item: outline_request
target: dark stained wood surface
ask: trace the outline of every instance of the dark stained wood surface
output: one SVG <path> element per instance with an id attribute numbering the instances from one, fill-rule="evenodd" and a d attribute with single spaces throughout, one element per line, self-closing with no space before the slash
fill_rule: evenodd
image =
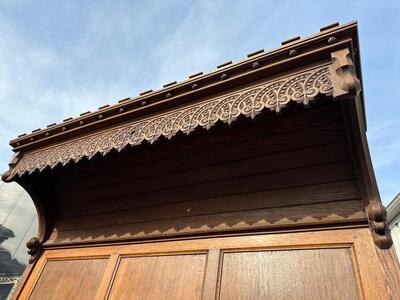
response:
<path id="1" fill-rule="evenodd" d="M 312 225 L 333 223 L 346 225 L 349 221 L 358 222 L 365 221 L 366 216 L 361 202 L 358 199 L 353 201 L 338 202 L 287 207 L 279 209 L 258 209 L 251 211 L 228 212 L 212 215 L 199 216 L 183 218 L 175 218 L 167 220 L 159 220 L 148 222 L 107 225 L 103 227 L 99 226 L 86 229 L 78 229 L 67 231 L 54 231 L 52 237 L 61 241 L 80 240 L 84 239 L 89 242 L 92 239 L 100 240 L 119 237 L 123 239 L 127 237 L 135 238 L 154 237 L 181 235 L 186 235 L 196 233 L 206 233 L 254 229 L 288 227 L 293 227 L 301 225 Z"/>
<path id="2" fill-rule="evenodd" d="M 200 131 L 187 137 L 182 136 L 173 142 L 163 141 L 156 147 L 133 148 L 105 159 L 98 158 L 93 162 L 82 162 L 77 166 L 68 168 L 58 174 L 57 195 L 54 200 L 61 209 L 55 212 L 55 227 L 47 244 L 139 238 L 211 233 L 255 229 L 262 229 L 322 224 L 339 224 L 351 222 L 367 222 L 348 147 L 340 108 L 338 104 L 328 106 L 322 103 L 313 109 L 296 108 L 293 112 L 280 116 L 268 115 L 253 121 L 243 119 L 230 129 L 222 125 L 210 132 Z"/>
<path id="3" fill-rule="evenodd" d="M 149 177 L 142 179 L 130 179 L 129 176 L 125 178 L 125 182 L 107 184 L 102 186 L 98 185 L 96 189 L 73 191 L 68 192 L 74 203 L 76 198 L 91 198 L 94 193 L 99 201 L 111 197 L 116 197 L 124 199 L 126 197 L 138 198 L 156 192 L 167 192 L 170 190 L 185 187 L 211 183 L 239 179 L 243 180 L 254 176 L 267 174 L 275 172 L 304 168 L 310 166 L 321 165 L 349 160 L 349 153 L 344 142 L 336 144 L 329 144 L 321 146 L 307 148 L 295 151 L 288 151 L 274 155 L 264 156 L 225 163 L 220 163 L 216 165 L 199 168 L 195 168 L 180 172 L 176 170 L 170 173 L 159 176 L 156 173 Z M 135 187 L 133 192 L 130 188 Z"/>
<path id="4" fill-rule="evenodd" d="M 281 116 L 270 115 L 258 117 L 257 121 L 250 121 L 245 119 L 229 128 L 223 125 L 209 132 L 200 129 L 189 136 L 179 136 L 173 141 L 159 141 L 157 147 L 146 145 L 140 148 L 133 148 L 105 159 L 92 163 L 80 164 L 79 171 L 88 176 L 80 178 L 79 185 L 73 183 L 65 187 L 62 181 L 59 186 L 70 195 L 74 192 L 83 192 L 87 189 L 97 189 L 99 185 L 97 181 L 107 179 L 108 184 L 114 184 L 187 170 L 192 170 L 226 162 L 233 162 L 256 157 L 279 154 L 310 147 L 346 141 L 346 137 L 342 117 L 337 107 L 316 108 Z M 77 170 L 71 167 L 64 170 L 62 180 L 76 180 Z M 71 202 L 70 196 L 68 196 L 64 205 Z"/>
<path id="5" fill-rule="evenodd" d="M 92 113 L 86 113 L 76 118 L 71 118 L 60 124 L 55 124 L 44 130 L 35 131 L 31 134 L 20 136 L 10 142 L 16 151 L 25 150 L 36 148 L 48 143 L 57 142 L 68 137 L 72 137 L 117 123 L 121 123 L 139 116 L 148 115 L 157 111 L 221 92 L 225 92 L 230 89 L 250 83 L 253 84 L 258 80 L 269 76 L 274 77 L 281 72 L 296 72 L 308 65 L 322 60 L 331 61 L 331 53 L 339 48 L 358 48 L 357 23 L 352 21 L 351 23 L 325 30 L 318 34 L 305 39 L 296 40 L 277 49 L 256 55 L 250 55 L 248 59 L 207 74 L 196 76 L 177 84 L 170 85 L 159 91 L 141 94 L 139 99 L 124 99 L 117 104 L 110 107 L 102 107 L 102 109 Z M 301 50 L 301 55 L 289 56 L 288 51 L 293 47 Z M 358 52 L 354 50 L 355 65 L 359 68 L 359 61 Z M 226 72 L 230 75 L 222 81 L 221 76 Z M 334 35 L 334 43 L 327 43 L 328 39 Z M 196 89 L 192 88 L 194 82 L 202 88 Z M 166 99 L 168 93 L 173 97 Z M 44 133 L 51 132 L 50 136 Z M 254 63 L 258 66 L 254 69 Z"/>
<path id="6" fill-rule="evenodd" d="M 346 39 L 334 32 L 320 49 L 294 57 L 286 55 L 279 65 L 261 65 L 242 74 L 223 74 L 226 80 L 211 87 L 209 81 L 194 91 L 183 91 L 158 104 L 152 103 L 145 108 L 129 107 L 132 111 L 118 110 L 119 115 L 101 115 L 100 122 L 95 113 L 68 123 L 61 134 L 54 131 L 43 140 L 39 133 L 19 139 L 15 149 L 37 149 L 15 157 L 5 178 L 10 181 L 13 177 L 32 194 L 41 217 L 39 237 L 30 249 L 37 261 L 18 292 L 21 299 L 147 299 L 398 299 L 398 266 L 392 252 L 375 250 L 374 240 L 380 248 L 390 248 L 390 236 L 384 234 L 385 211 L 381 206 L 366 142 L 358 52 L 352 49 L 357 43 L 357 34 L 346 34 Z M 219 123 L 210 132 L 200 129 L 187 136 L 179 134 L 172 141 L 162 138 L 157 140 L 157 146 L 139 145 L 142 135 L 127 124 L 144 112 L 149 116 L 156 111 L 196 99 L 195 92 L 202 97 L 225 95 L 231 91 L 255 85 L 257 79 L 290 70 L 296 75 L 274 96 L 261 106 L 280 112 L 279 98 L 307 105 L 310 99 L 310 109 L 290 103 L 281 117 L 269 112 L 261 114 L 254 121 L 241 117 L 231 126 Z M 192 106 L 183 123 L 171 123 L 171 115 L 159 115 L 175 128 L 165 127 L 145 137 L 147 141 L 154 142 L 159 134 L 166 137 L 187 125 L 191 128 L 206 120 L 214 125 L 212 115 L 193 114 Z M 80 134 L 108 126 L 107 130 L 92 140 Z M 108 156 L 69 163 L 98 152 Z M 323 63 L 310 78 L 303 69 Z M 61 142 L 51 149 L 39 148 L 51 140 Z M 13 176 L 27 170 L 38 171 L 20 179 Z M 126 127 L 117 134 L 109 130 L 117 123 Z M 313 91 L 326 94 L 314 102 Z M 61 136 L 75 138 L 73 143 L 60 140 Z M 141 123 L 149 133 L 157 127 Z M 310 44 L 321 46 L 315 36 Z M 129 142 L 137 147 L 125 148 Z M 108 149 L 124 149 L 119 153 Z"/>

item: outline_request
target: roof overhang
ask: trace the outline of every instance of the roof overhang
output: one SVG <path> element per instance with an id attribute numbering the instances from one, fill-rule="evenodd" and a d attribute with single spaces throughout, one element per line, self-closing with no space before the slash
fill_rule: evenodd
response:
<path id="1" fill-rule="evenodd" d="M 320 33 L 303 39 L 295 38 L 283 42 L 281 47 L 267 52 L 259 51 L 248 55 L 248 58 L 235 64 L 230 62 L 220 65 L 216 71 L 207 74 L 197 73 L 180 83 L 165 84 L 162 90 L 144 92 L 138 98 L 120 100 L 116 105 L 100 107 L 97 112 L 86 112 L 75 118 L 70 118 L 59 124 L 48 125 L 46 129 L 37 129 L 28 135 L 24 134 L 10 142 L 15 154 L 10 164 L 9 170 L 2 175 L 4 181 L 16 181 L 29 190 L 37 177 L 28 175 L 87 158 L 91 159 L 97 155 L 106 155 L 113 150 L 120 151 L 129 146 L 135 146 L 145 142 L 152 143 L 160 138 L 171 138 L 180 132 L 188 134 L 197 128 L 202 127 L 208 129 L 220 122 L 232 123 L 241 116 L 253 118 L 264 111 L 273 111 L 279 114 L 289 105 L 296 104 L 307 106 L 325 96 L 333 101 L 339 101 L 355 171 L 375 243 L 382 248 L 388 248 L 393 244 L 386 224 L 386 211 L 381 202 L 373 170 L 366 139 L 365 111 L 362 90 L 362 82 L 356 21 L 341 26 L 335 24 L 322 28 Z M 40 241 L 45 240 L 49 224 L 42 216 L 40 235 Z M 46 209 L 40 198 L 35 203 L 43 216 Z"/>
<path id="2" fill-rule="evenodd" d="M 58 125 L 49 125 L 45 130 L 35 130 L 32 134 L 20 136 L 10 142 L 16 153 L 7 172 L 3 174 L 3 180 L 10 181 L 18 177 L 80 160 L 85 157 L 90 159 L 97 154 L 105 155 L 114 149 L 120 151 L 126 147 L 138 145 L 145 141 L 152 143 L 161 137 L 170 138 L 180 132 L 188 134 L 198 127 L 210 128 L 220 121 L 228 123 L 233 122 L 241 115 L 253 118 L 265 109 L 279 113 L 291 102 L 307 106 L 322 94 L 330 96 L 335 100 L 351 99 L 358 96 L 362 103 L 361 83 L 361 73 L 358 50 L 357 22 L 352 22 L 341 26 L 335 24 L 321 29 L 321 33 L 302 39 L 296 38 L 283 42 L 281 47 L 271 51 L 249 54 L 247 59 L 235 64 L 223 64 L 215 71 L 208 74 L 194 75 L 184 82 L 167 84 L 162 90 L 145 92 L 135 99 L 124 99 L 115 105 L 102 107 L 98 111 L 85 113 L 74 119 L 69 119 Z"/>

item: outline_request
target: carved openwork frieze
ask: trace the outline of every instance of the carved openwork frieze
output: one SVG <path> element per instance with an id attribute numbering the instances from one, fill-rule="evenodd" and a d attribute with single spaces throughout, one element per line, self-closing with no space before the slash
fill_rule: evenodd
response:
<path id="1" fill-rule="evenodd" d="M 161 137 L 170 138 L 180 132 L 188 134 L 198 127 L 209 129 L 219 121 L 231 124 L 241 115 L 253 118 L 261 112 L 266 109 L 279 113 L 290 101 L 307 106 L 316 99 L 319 94 L 332 95 L 333 91 L 329 65 L 325 65 L 305 70 L 295 74 L 268 81 L 219 97 L 198 102 L 158 114 L 158 115 L 133 121 L 127 124 L 109 129 L 65 142 L 61 144 L 30 152 L 24 154 L 15 166 L 10 170 L 5 179 L 9 180 L 18 174 L 31 173 L 37 170 L 41 171 L 48 167 L 53 168 L 59 164 L 64 165 L 71 161 L 77 162 L 84 157 L 91 158 L 98 153 L 105 155 L 113 149 L 120 151 L 129 145 L 138 145 L 145 141 L 152 143 Z"/>
<path id="2" fill-rule="evenodd" d="M 77 162 L 86 156 L 89 160 L 97 154 L 105 155 L 114 149 L 120 151 L 129 145 L 133 146 L 138 145 L 145 141 L 152 143 L 161 137 L 170 138 L 181 132 L 188 134 L 198 127 L 209 129 L 220 121 L 230 124 L 236 120 L 240 115 L 253 118 L 265 109 L 280 113 L 289 103 L 293 102 L 307 106 L 321 94 L 331 96 L 335 100 L 340 100 L 346 97 L 353 98 L 357 96 L 360 90 L 360 84 L 357 78 L 349 49 L 348 48 L 331 53 L 332 62 L 270 80 L 221 96 L 193 103 L 177 108 L 162 112 L 156 115 L 134 120 L 121 126 L 117 126 L 98 132 L 83 136 L 58 144 L 20 154 L 10 166 L 10 170 L 3 174 L 3 180 L 8 181 L 17 176 L 36 171 L 41 171 L 48 167 L 53 168 L 58 165 L 65 165 L 71 161 Z"/>

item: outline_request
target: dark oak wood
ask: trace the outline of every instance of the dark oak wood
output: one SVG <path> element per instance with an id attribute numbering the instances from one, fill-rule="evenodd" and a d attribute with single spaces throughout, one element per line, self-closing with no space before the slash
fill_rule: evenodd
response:
<path id="1" fill-rule="evenodd" d="M 366 217 L 363 207 L 359 200 L 339 202 L 316 204 L 293 207 L 287 207 L 280 210 L 274 209 L 257 209 L 253 211 L 228 212 L 215 215 L 209 215 L 183 218 L 176 218 L 169 220 L 160 220 L 135 224 L 109 225 L 102 227 L 97 226 L 89 229 L 90 230 L 80 229 L 65 231 L 59 231 L 55 230 L 50 237 L 49 243 L 58 243 L 62 245 L 65 242 L 77 241 L 78 242 L 95 240 L 100 242 L 117 237 L 123 239 L 128 237 L 132 239 L 139 238 L 151 238 L 164 236 L 167 237 L 194 234 L 205 234 L 227 232 L 236 232 L 241 230 L 258 229 L 288 227 L 293 227 L 302 225 L 345 224 L 350 222 L 365 223 Z"/>
<path id="2" fill-rule="evenodd" d="M 138 99 L 122 99 L 117 105 L 103 107 L 97 112 L 86 112 L 79 117 L 10 141 L 16 153 L 2 178 L 6 181 L 16 180 L 32 196 L 39 213 L 39 235 L 28 242 L 31 263 L 14 295 L 15 299 L 322 299 L 399 299 L 399 266 L 390 249 L 391 239 L 387 230 L 385 209 L 381 204 L 368 149 L 356 22 L 342 26 L 335 24 L 321 29 L 321 33 L 307 39 L 285 41 L 282 47 L 267 53 L 258 52 L 239 64 L 226 64 L 209 74 L 192 76 L 187 82 L 167 84 L 161 91 L 142 93 Z"/>
<path id="3" fill-rule="evenodd" d="M 59 175 L 57 200 L 59 207 L 53 232 L 46 245 L 85 241 L 89 242 L 130 238 L 135 239 L 178 236 L 193 234 L 204 234 L 255 229 L 271 229 L 283 227 L 367 222 L 346 139 L 346 134 L 339 104 L 322 103 L 314 109 L 296 109 L 284 116 L 250 122 L 244 119 L 232 128 L 222 126 L 209 133 L 183 137 L 175 143 L 161 143 L 159 151 L 135 148 L 107 159 L 84 163 L 81 167 L 68 168 L 65 172 L 55 172 Z M 110 177 L 112 169 L 118 166 L 118 176 Z"/>

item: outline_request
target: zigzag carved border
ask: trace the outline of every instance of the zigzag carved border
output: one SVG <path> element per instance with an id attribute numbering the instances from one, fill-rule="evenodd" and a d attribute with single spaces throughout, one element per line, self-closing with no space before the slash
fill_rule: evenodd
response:
<path id="1" fill-rule="evenodd" d="M 129 145 L 138 145 L 145 141 L 152 143 L 162 136 L 170 139 L 179 132 L 188 134 L 199 126 L 209 129 L 219 121 L 230 123 L 234 121 L 241 115 L 253 118 L 263 110 L 268 109 L 278 113 L 291 101 L 308 106 L 310 102 L 315 100 L 318 94 L 332 95 L 333 89 L 330 71 L 330 65 L 325 65 L 303 71 L 294 75 L 287 76 L 272 80 L 223 96 L 188 105 L 182 108 L 170 110 L 154 116 L 133 121 L 130 123 L 85 136 L 59 145 L 50 146 L 43 149 L 25 153 L 7 176 L 9 180 L 16 176 L 43 170 L 48 167 L 53 168 L 59 164 L 65 165 L 71 161 L 77 162 L 85 157 L 90 158 L 99 153 L 105 155 L 113 149 L 120 151 Z"/>

